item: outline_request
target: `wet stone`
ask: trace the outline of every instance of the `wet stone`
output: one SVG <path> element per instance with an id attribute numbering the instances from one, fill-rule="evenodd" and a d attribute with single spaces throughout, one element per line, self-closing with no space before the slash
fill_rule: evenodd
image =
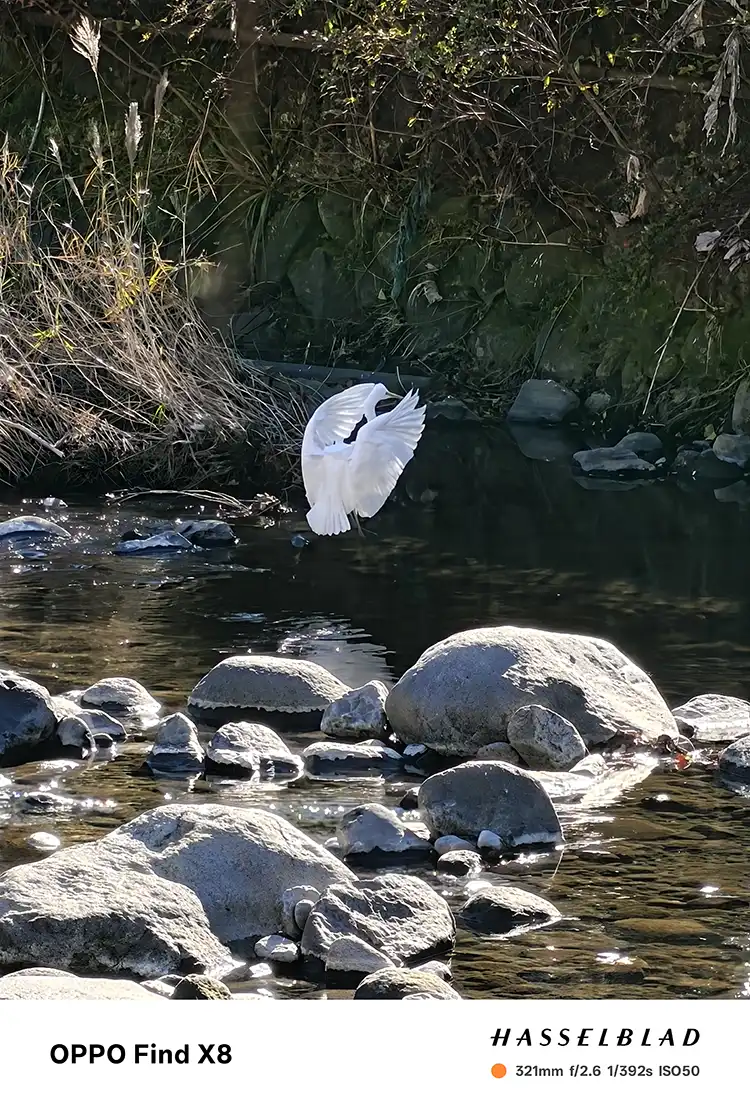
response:
<path id="1" fill-rule="evenodd" d="M 398 854 L 408 853 L 414 851 L 429 852 L 433 849 L 429 840 L 416 834 L 389 809 L 382 805 L 373 803 L 353 808 L 342 816 L 337 831 L 337 838 L 342 848 L 343 856 L 368 854 L 380 852 Z"/>
<path id="2" fill-rule="evenodd" d="M 126 538 L 117 543 L 114 549 L 114 553 L 121 556 L 156 555 L 194 551 L 195 547 L 188 539 L 181 534 L 167 531 L 152 535 L 146 538 Z"/>
<path id="3" fill-rule="evenodd" d="M 394 771 L 399 768 L 401 757 L 397 752 L 389 748 L 362 744 L 327 742 L 317 742 L 307 747 L 302 754 L 306 774 L 313 779 L 324 779 L 337 776 L 346 776 L 350 777 L 376 775 Z"/>
<path id="4" fill-rule="evenodd" d="M 438 874 L 448 875 L 457 877 L 474 876 L 482 871 L 482 861 L 480 856 L 476 851 L 460 850 L 452 850 L 439 857 L 437 865 Z"/>
<path id="5" fill-rule="evenodd" d="M 561 917 L 560 913 L 552 903 L 537 895 L 515 887 L 499 886 L 481 891 L 470 897 L 459 913 L 458 918 L 462 924 L 475 931 L 487 934 L 500 934 L 509 933 L 519 927 L 549 923 Z"/>
<path id="6" fill-rule="evenodd" d="M 191 720 L 181 713 L 166 716 L 160 723 L 156 732 L 154 745 L 149 753 L 145 763 L 147 769 L 152 772 L 178 775 L 199 773 L 204 769 L 205 757 L 203 748 L 198 738 L 197 728 Z"/>
<path id="7" fill-rule="evenodd" d="M 508 720 L 507 729 L 509 743 L 530 769 L 561 771 L 569 769 L 587 755 L 587 749 L 575 726 L 566 719 L 550 709 L 538 704 L 531 704 L 518 709 Z"/>
<path id="8" fill-rule="evenodd" d="M 180 523 L 177 528 L 177 532 L 195 546 L 210 548 L 215 547 L 224 547 L 236 545 L 237 536 L 229 525 L 221 520 L 211 519 L 201 519 L 199 520 L 190 520 Z"/>
<path id="9" fill-rule="evenodd" d="M 386 686 L 378 681 L 372 681 L 365 685 L 348 692 L 325 710 L 320 726 L 323 733 L 335 738 L 352 739 L 383 738 L 388 730 L 388 723 L 385 711 L 385 704 L 388 693 Z"/>
<path id="10" fill-rule="evenodd" d="M 720 773 L 744 781 L 750 782 L 750 735 L 739 739 L 728 746 L 722 753 L 719 758 L 718 766 Z"/>
<path id="11" fill-rule="evenodd" d="M 257 723 L 239 722 L 226 724 L 218 729 L 210 741 L 207 751 L 207 765 L 210 771 L 221 772 L 234 769 L 242 775 L 287 775 L 296 777 L 302 774 L 302 760 L 290 750 L 278 734 L 269 727 Z"/>

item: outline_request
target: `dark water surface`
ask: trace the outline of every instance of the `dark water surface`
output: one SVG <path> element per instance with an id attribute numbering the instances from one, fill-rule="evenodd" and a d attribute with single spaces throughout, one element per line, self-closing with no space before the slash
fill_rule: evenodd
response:
<path id="1" fill-rule="evenodd" d="M 377 677 L 390 685 L 431 643 L 461 629 L 506 622 L 608 637 L 649 671 L 671 706 L 705 691 L 750 698 L 750 514 L 742 504 L 718 501 L 713 493 L 662 483 L 613 490 L 577 483 L 567 464 L 530 461 L 503 432 L 472 429 L 427 434 L 399 489 L 403 503 L 384 510 L 363 536 L 311 540 L 302 550 L 292 546 L 291 536 L 306 529 L 301 512 L 267 525 L 235 523 L 240 543 L 232 551 L 130 559 L 111 554 L 114 538 L 140 520 L 195 516 L 195 507 L 145 500 L 119 508 L 104 499 L 48 513 L 74 533 L 74 542 L 39 559 L 20 549 L 0 549 L 0 664 L 29 674 L 57 692 L 84 687 L 106 675 L 127 675 L 142 681 L 169 710 L 181 710 L 194 683 L 221 658 L 239 652 L 280 652 L 320 662 L 352 686 Z M 509 940 L 481 939 L 461 931 L 452 964 L 457 989 L 467 997 L 660 998 L 750 996 L 750 800 L 721 786 L 709 766 L 693 765 L 682 773 L 665 765 L 608 804 L 568 812 L 565 850 L 513 860 L 481 879 L 516 883 L 549 897 L 566 914 L 565 922 Z M 35 765 L 4 771 L 14 781 L 16 800 L 0 805 L 0 868 L 40 857 L 25 842 L 36 831 L 53 831 L 65 845 L 91 839 L 165 800 L 247 803 L 271 807 L 322 840 L 330 836 L 343 809 L 369 799 L 396 805 L 401 782 L 309 783 L 296 787 L 153 782 L 136 774 L 147 745 L 134 742 L 122 745 L 115 761 L 61 768 Z M 67 815 L 25 813 L 18 796 L 39 786 L 91 803 Z M 439 883 L 428 868 L 415 869 L 458 905 L 462 886 Z M 266 984 L 277 995 L 317 994 L 310 985 Z M 19 504 L 0 505 L 0 519 L 19 513 Z M 288 742 L 297 751 L 314 739 L 300 734 Z M 37 503 L 28 502 L 22 513 L 44 513 Z"/>

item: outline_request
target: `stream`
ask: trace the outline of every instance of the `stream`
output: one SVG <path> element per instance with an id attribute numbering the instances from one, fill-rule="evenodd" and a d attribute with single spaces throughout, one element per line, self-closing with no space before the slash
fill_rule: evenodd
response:
<path id="1" fill-rule="evenodd" d="M 170 711 L 181 711 L 194 684 L 222 658 L 247 651 L 302 657 L 322 664 L 351 687 L 376 678 L 391 686 L 429 645 L 459 630 L 494 624 L 525 625 L 606 637 L 647 670 L 671 707 L 705 691 L 750 698 L 750 514 L 742 504 L 717 498 L 712 487 L 684 487 L 668 479 L 615 487 L 575 478 L 566 459 L 543 461 L 526 457 L 506 432 L 470 425 L 429 432 L 400 484 L 398 498 L 359 534 L 324 539 L 308 533 L 302 509 L 265 521 L 229 519 L 240 541 L 233 549 L 121 558 L 112 552 L 118 536 L 147 522 L 199 516 L 200 508 L 183 500 L 65 498 L 68 506 L 46 509 L 35 499 L 0 502 L 0 521 L 19 514 L 46 514 L 73 533 L 73 541 L 43 553 L 9 543 L 0 546 L 0 664 L 36 679 L 54 693 L 85 687 L 108 675 L 132 676 Z M 683 770 L 666 763 L 609 801 L 567 815 L 565 848 L 513 858 L 481 878 L 514 883 L 551 899 L 564 915 L 562 923 L 506 939 L 482 938 L 461 929 L 452 961 L 455 988 L 466 998 L 750 998 L 750 796 L 720 784 L 711 765 L 695 763 Z M 407 773 L 387 779 L 296 784 L 158 781 L 138 773 L 149 743 L 128 740 L 111 760 L 35 763 L 2 770 L 13 786 L 0 793 L 0 870 L 41 857 L 28 840 L 39 831 L 54 834 L 66 845 L 91 840 L 164 801 L 263 805 L 296 823 L 321 843 L 331 836 L 343 811 L 361 802 L 393 805 L 419 779 Z M 241 987 L 261 986 L 279 998 L 325 996 L 320 987 L 278 975 Z M 462 900 L 461 885 L 438 880 L 430 862 L 403 869 L 427 879 L 455 907 Z M 25 793 L 43 791 L 85 802 L 41 810 L 24 802 Z M 283 737 L 296 754 L 320 735 L 292 734 Z M 231 488 L 241 498 L 258 490 Z"/>

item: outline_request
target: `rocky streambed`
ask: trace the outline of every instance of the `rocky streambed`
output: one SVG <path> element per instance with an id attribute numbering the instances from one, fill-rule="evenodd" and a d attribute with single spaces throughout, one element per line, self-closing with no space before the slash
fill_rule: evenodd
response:
<path id="1" fill-rule="evenodd" d="M 655 997 L 746 994 L 750 745 L 743 642 L 721 641 L 731 623 L 727 595 L 681 596 L 679 574 L 657 595 L 604 531 L 594 558 L 588 545 L 591 522 L 581 510 L 578 575 L 563 562 L 567 545 L 531 556 L 511 527 L 488 553 L 485 534 L 458 543 L 433 506 L 385 514 L 378 535 L 336 544 L 311 541 L 294 515 L 211 522 L 208 512 L 145 514 L 105 504 L 7 509 L 7 519 L 47 519 L 64 533 L 16 530 L 2 552 L 4 650 L 0 705 L 0 997 L 308 998 Z M 509 473 L 510 498 L 521 484 L 529 511 L 539 511 L 537 469 Z M 704 684 L 698 675 L 712 642 L 725 659 L 723 681 L 708 662 Z M 163 533 L 185 535 L 191 548 L 157 545 Z M 688 635 L 707 615 L 713 609 L 713 634 Z M 152 546 L 122 553 L 122 542 L 150 541 Z M 650 627 L 632 649 L 633 627 Z M 661 542 L 643 551 L 659 560 Z"/>

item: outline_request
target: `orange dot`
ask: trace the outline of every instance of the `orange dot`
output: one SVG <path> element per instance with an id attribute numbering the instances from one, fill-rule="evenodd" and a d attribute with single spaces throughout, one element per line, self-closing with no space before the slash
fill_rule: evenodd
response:
<path id="1" fill-rule="evenodd" d="M 507 1069 L 505 1065 L 501 1063 L 496 1063 L 498 1064 L 493 1065 L 491 1069 L 492 1076 L 499 1079 L 505 1076 L 507 1072 Z"/>

